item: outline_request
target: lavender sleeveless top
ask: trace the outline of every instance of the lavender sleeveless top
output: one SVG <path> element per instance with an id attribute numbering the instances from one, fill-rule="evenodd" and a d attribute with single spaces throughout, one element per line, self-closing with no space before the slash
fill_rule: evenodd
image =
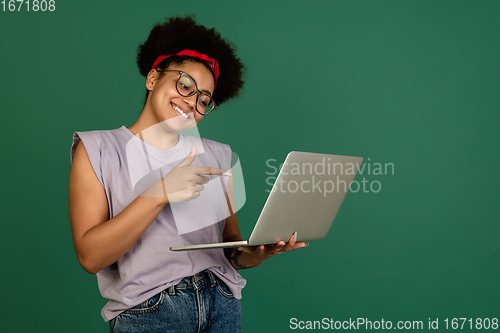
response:
<path id="1" fill-rule="evenodd" d="M 96 274 L 101 295 L 108 300 L 101 312 L 103 319 L 109 321 L 124 311 L 146 300 L 165 289 L 180 282 L 183 277 L 193 275 L 205 269 L 209 269 L 228 285 L 236 298 L 241 298 L 241 289 L 245 286 L 246 282 L 225 257 L 222 249 L 201 250 L 176 252 L 170 251 L 171 246 L 221 242 L 228 207 L 212 198 L 225 196 L 226 177 L 210 176 L 211 180 L 197 199 L 179 204 L 170 204 L 165 207 L 147 230 L 127 253 L 117 261 Z M 148 179 L 147 170 L 151 171 L 149 177 L 159 170 L 158 175 L 164 175 L 190 153 L 193 143 L 196 142 L 197 156 L 192 165 L 203 165 L 229 170 L 231 166 L 231 150 L 229 146 L 210 140 L 179 134 L 179 142 L 175 146 L 165 151 L 149 145 L 140 139 L 124 126 L 117 129 L 82 132 L 74 132 L 71 150 L 71 162 L 78 142 L 82 140 L 95 173 L 105 190 L 111 219 L 138 197 L 141 192 L 159 178 Z"/>

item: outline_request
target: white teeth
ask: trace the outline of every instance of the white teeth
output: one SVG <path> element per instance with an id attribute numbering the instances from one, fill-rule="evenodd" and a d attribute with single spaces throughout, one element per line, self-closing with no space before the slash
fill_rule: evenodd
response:
<path id="1" fill-rule="evenodd" d="M 188 119 L 189 117 L 188 115 L 184 113 L 181 109 L 174 105 L 172 105 L 174 109 L 180 113 L 185 119 Z"/>

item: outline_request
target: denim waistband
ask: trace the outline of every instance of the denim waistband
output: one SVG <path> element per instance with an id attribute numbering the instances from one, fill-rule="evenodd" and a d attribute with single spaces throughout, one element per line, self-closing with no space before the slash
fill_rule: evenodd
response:
<path id="1" fill-rule="evenodd" d="M 191 288 L 198 289 L 205 284 L 209 284 L 211 287 L 215 286 L 216 281 L 216 277 L 214 273 L 207 269 L 204 270 L 197 273 L 192 276 L 185 277 L 176 285 L 167 288 L 169 295 L 175 295 L 175 289 L 182 289 Z"/>

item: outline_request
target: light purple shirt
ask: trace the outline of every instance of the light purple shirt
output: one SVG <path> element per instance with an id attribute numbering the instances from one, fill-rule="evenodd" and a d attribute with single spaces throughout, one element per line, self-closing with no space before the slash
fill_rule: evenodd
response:
<path id="1" fill-rule="evenodd" d="M 201 250 L 176 252 L 170 251 L 170 247 L 196 244 L 221 242 L 225 223 L 225 216 L 224 206 L 214 204 L 214 197 L 225 199 L 226 177 L 212 176 L 201 196 L 191 202 L 167 205 L 146 231 L 126 254 L 116 262 L 96 273 L 101 296 L 109 300 L 100 313 L 106 322 L 124 311 L 146 300 L 163 290 L 180 282 L 182 278 L 193 275 L 208 268 L 226 283 L 236 298 L 241 298 L 241 289 L 245 286 L 246 282 L 225 257 L 222 249 Z M 135 136 L 130 130 L 123 126 L 118 129 L 82 132 L 74 132 L 71 150 L 71 162 L 78 142 L 82 140 L 95 173 L 105 190 L 111 219 L 136 199 L 141 191 L 139 187 L 145 185 L 138 180 L 143 173 L 133 161 L 137 160 L 136 156 L 131 157 L 134 145 L 141 145 L 144 149 L 151 166 L 165 165 L 175 166 L 190 153 L 193 143 L 196 142 L 198 153 L 193 165 L 204 165 L 229 170 L 231 166 L 231 150 L 229 146 L 210 140 L 193 137 L 180 134 L 178 144 L 168 150 L 162 150 L 149 145 Z M 223 220 L 216 221 L 223 215 Z"/>

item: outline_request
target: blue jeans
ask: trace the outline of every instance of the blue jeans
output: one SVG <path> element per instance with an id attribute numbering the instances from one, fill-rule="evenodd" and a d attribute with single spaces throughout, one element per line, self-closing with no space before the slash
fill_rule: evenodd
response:
<path id="1" fill-rule="evenodd" d="M 164 290 L 142 303 L 123 312 L 109 322 L 110 328 L 110 333 L 139 332 L 149 333 L 184 332 L 210 332 L 214 333 L 227 332 L 241 332 L 241 311 L 240 300 L 235 298 L 225 283 L 209 270 L 204 270 L 192 276 L 183 278 L 180 283 Z"/>

